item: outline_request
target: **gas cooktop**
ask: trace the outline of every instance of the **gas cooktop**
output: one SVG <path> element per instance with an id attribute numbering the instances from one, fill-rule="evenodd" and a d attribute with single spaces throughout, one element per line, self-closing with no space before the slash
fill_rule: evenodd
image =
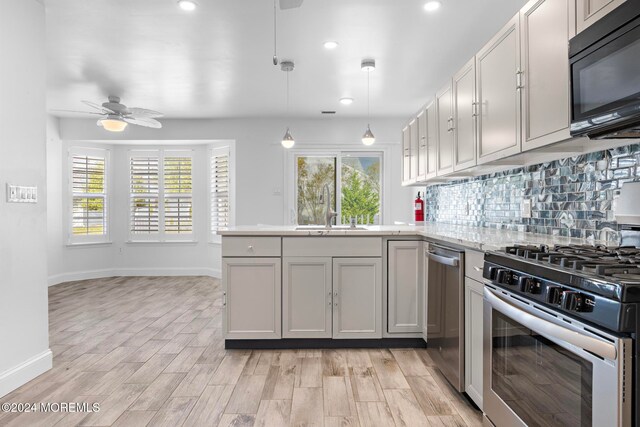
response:
<path id="1" fill-rule="evenodd" d="M 552 246 L 517 245 L 505 248 L 505 251 L 486 252 L 483 276 L 491 285 L 503 288 L 558 311 L 590 321 L 618 332 L 629 331 L 636 328 L 635 317 L 640 297 L 640 247 L 616 247 L 577 245 L 566 246 L 560 245 Z"/>

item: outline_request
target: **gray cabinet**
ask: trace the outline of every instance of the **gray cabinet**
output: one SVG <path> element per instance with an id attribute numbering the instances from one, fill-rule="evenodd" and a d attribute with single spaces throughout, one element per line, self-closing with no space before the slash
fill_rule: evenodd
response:
<path id="1" fill-rule="evenodd" d="M 625 0 L 575 0 L 576 4 L 575 6 L 576 10 L 576 25 L 578 33 L 585 29 L 625 2 Z"/>
<path id="2" fill-rule="evenodd" d="M 426 110 L 422 110 L 417 117 L 418 137 L 418 164 L 417 181 L 423 181 L 426 179 L 427 171 L 428 154 L 427 143 L 428 126 L 427 119 L 427 114 Z"/>
<path id="3" fill-rule="evenodd" d="M 281 258 L 263 258 L 252 257 L 248 258 L 222 258 L 222 272 L 224 288 L 224 302 L 223 329 L 226 339 L 280 339 L 282 334 L 281 315 Z"/>
<path id="4" fill-rule="evenodd" d="M 472 399 L 481 410 L 483 406 L 483 284 L 467 277 L 465 281 L 465 391 Z"/>
<path id="5" fill-rule="evenodd" d="M 403 183 L 409 181 L 411 177 L 411 142 L 410 127 L 406 126 L 402 131 L 402 151 L 403 165 L 402 172 L 403 174 L 402 179 Z"/>
<path id="6" fill-rule="evenodd" d="M 472 58 L 453 78 L 454 153 L 454 170 L 457 171 L 463 170 L 476 165 L 476 107 L 475 58 Z"/>
<path id="7" fill-rule="evenodd" d="M 436 106 L 437 124 L 437 176 L 442 176 L 453 172 L 454 161 L 453 156 L 454 140 L 453 135 L 454 129 L 453 110 L 451 82 L 437 93 L 435 101 Z"/>
<path id="8" fill-rule="evenodd" d="M 382 267 L 381 258 L 333 258 L 333 338 L 382 338 Z"/>
<path id="9" fill-rule="evenodd" d="M 521 100 L 521 92 L 519 88 L 521 70 L 520 65 L 520 28 L 519 15 L 517 15 L 476 55 L 476 74 L 478 110 L 478 154 L 477 163 L 481 164 L 521 152 L 521 114 L 520 110 Z"/>
<path id="10" fill-rule="evenodd" d="M 423 283 L 422 306 L 422 333 L 423 339 L 426 343 L 427 339 L 429 330 L 429 317 L 428 304 L 429 274 L 428 265 L 429 267 L 429 256 L 428 258 L 429 250 L 429 243 L 424 241 L 423 246 L 422 256 L 423 260 Z"/>
<path id="11" fill-rule="evenodd" d="M 521 44 L 522 66 L 520 80 L 522 95 L 522 150 L 524 151 L 570 138 L 569 130 L 570 120 L 570 99 L 568 45 L 570 35 L 569 17 L 571 0 L 531 0 L 521 11 Z"/>
<path id="12" fill-rule="evenodd" d="M 388 323 L 387 327 L 389 333 L 421 333 L 422 329 L 423 271 L 423 264 L 422 241 L 389 241 L 388 246 Z"/>
<path id="13" fill-rule="evenodd" d="M 332 259 L 328 257 L 284 257 L 283 262 L 283 338 L 331 338 L 332 312 Z"/>
<path id="14" fill-rule="evenodd" d="M 412 120 L 409 125 L 410 131 L 410 180 L 415 181 L 418 176 L 419 145 L 418 136 L 418 122 L 417 118 Z"/>

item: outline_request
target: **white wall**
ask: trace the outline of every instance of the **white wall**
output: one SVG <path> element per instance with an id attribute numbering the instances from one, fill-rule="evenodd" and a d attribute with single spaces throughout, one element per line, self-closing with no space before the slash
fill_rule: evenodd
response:
<path id="1" fill-rule="evenodd" d="M 279 143 L 287 123 L 278 119 L 164 119 L 161 131 L 131 126 L 121 134 L 108 133 L 96 126 L 95 120 L 62 118 L 59 122 L 59 149 L 49 156 L 49 162 L 59 169 L 66 156 L 66 146 L 98 143 L 113 146 L 115 155 L 112 159 L 116 181 L 114 207 L 119 210 L 117 215 L 126 219 L 127 205 L 126 167 L 121 156 L 131 144 L 192 144 L 199 141 L 224 140 L 235 140 L 236 154 L 236 225 L 284 224 L 285 200 L 285 151 Z M 120 274 L 151 273 L 209 272 L 217 276 L 220 270 L 220 246 L 208 244 L 205 237 L 198 237 L 198 245 L 135 245 L 126 243 L 126 227 L 117 219 L 113 224 L 113 245 L 98 247 L 66 247 L 52 234 L 64 235 L 65 223 L 55 219 L 59 229 L 50 232 L 50 251 L 62 252 L 62 259 L 53 254 L 49 261 L 57 263 L 51 267 L 50 284 L 87 277 L 99 277 L 109 272 Z M 378 144 L 389 147 L 390 157 L 385 159 L 386 167 L 391 168 L 391 180 L 385 201 L 390 207 L 390 215 L 384 219 L 385 223 L 412 220 L 413 189 L 401 188 L 401 147 L 399 141 L 402 119 L 381 119 L 372 121 L 372 129 L 376 135 Z M 362 146 L 360 140 L 365 124 L 363 120 L 333 118 L 313 120 L 292 120 L 288 123 L 296 140 L 296 147 L 335 146 Z M 194 218 L 196 226 L 207 227 L 207 211 Z M 51 185 L 62 186 L 53 175 Z M 200 196 L 207 200 L 206 190 Z M 49 131 L 55 133 L 56 128 L 52 127 Z"/>
<path id="2" fill-rule="evenodd" d="M 36 0 L 23 0 L 16 2 L 0 1 L 0 98 L 5 102 L 0 102 L 0 397 L 50 368 L 52 363 L 48 340 L 47 269 L 46 167 L 45 150 L 46 143 L 45 36 L 45 19 L 44 6 Z M 6 182 L 19 185 L 38 186 L 38 204 L 10 204 L 6 202 Z"/>

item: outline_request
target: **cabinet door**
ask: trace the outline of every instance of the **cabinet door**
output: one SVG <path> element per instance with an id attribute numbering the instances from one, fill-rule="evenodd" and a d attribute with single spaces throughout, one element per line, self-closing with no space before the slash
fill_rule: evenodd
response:
<path id="1" fill-rule="evenodd" d="M 389 241 L 388 246 L 388 333 L 422 333 L 422 312 L 423 274 L 423 265 L 422 241 Z"/>
<path id="2" fill-rule="evenodd" d="M 475 81 L 475 58 L 473 58 L 453 77 L 454 137 L 454 171 L 463 170 L 476 165 L 476 103 L 475 98 L 476 94 Z"/>
<path id="3" fill-rule="evenodd" d="M 331 338 L 332 310 L 332 259 L 321 257 L 286 257 L 283 261 L 283 338 Z"/>
<path id="4" fill-rule="evenodd" d="M 437 175 L 440 176 L 453 172 L 453 127 L 452 96 L 451 83 L 436 94 L 437 123 L 438 127 L 437 156 Z"/>
<path id="5" fill-rule="evenodd" d="M 406 126 L 402 132 L 402 145 L 403 167 L 403 183 L 408 182 L 411 176 L 410 166 L 411 158 L 411 150 L 410 131 L 410 127 Z"/>
<path id="6" fill-rule="evenodd" d="M 418 133 L 418 170 L 417 177 L 418 181 L 424 181 L 426 177 L 427 171 L 427 158 L 428 154 L 427 149 L 427 115 L 426 110 L 422 110 L 417 117 Z"/>
<path id="7" fill-rule="evenodd" d="M 410 130 L 410 180 L 416 180 L 418 176 L 418 159 L 419 153 L 418 130 L 418 123 L 417 119 L 413 119 L 409 124 Z"/>
<path id="8" fill-rule="evenodd" d="M 578 33 L 585 29 L 625 2 L 625 0 L 576 0 L 576 24 Z"/>
<path id="9" fill-rule="evenodd" d="M 520 86 L 522 86 L 522 151 L 528 150 L 570 138 L 569 128 L 570 122 L 570 97 L 568 48 L 569 32 L 569 18 L 570 0 L 532 0 L 521 10 L 521 38 L 522 70 Z"/>
<path id="10" fill-rule="evenodd" d="M 333 339 L 348 338 L 382 338 L 382 270 L 380 258 L 333 258 L 333 288 L 334 292 L 333 321 Z"/>
<path id="11" fill-rule="evenodd" d="M 431 178 L 436 176 L 437 172 L 437 147 L 438 139 L 437 128 L 438 130 L 437 122 L 437 118 L 435 102 L 433 102 L 425 110 L 427 125 L 427 153 L 426 174 L 426 178 Z"/>
<path id="12" fill-rule="evenodd" d="M 281 258 L 223 258 L 222 265 L 223 284 L 225 295 L 223 325 L 226 339 L 280 339 L 282 334 L 281 315 Z"/>
<path id="13" fill-rule="evenodd" d="M 478 114 L 478 164 L 496 160 L 521 152 L 521 102 L 518 84 L 520 69 L 520 44 L 519 15 L 516 15 L 477 55 L 476 59 Z"/>
<path id="14" fill-rule="evenodd" d="M 483 406 L 483 285 L 476 281 L 466 277 L 465 282 L 465 390 L 481 410 Z"/>
<path id="15" fill-rule="evenodd" d="M 428 300 L 429 288 L 429 260 L 428 256 L 429 252 L 429 245 L 427 241 L 423 245 L 423 250 L 422 254 L 423 260 L 423 282 L 422 309 L 422 335 L 425 342 L 427 342 L 427 338 L 429 334 L 429 312 L 428 308 L 429 304 Z"/>

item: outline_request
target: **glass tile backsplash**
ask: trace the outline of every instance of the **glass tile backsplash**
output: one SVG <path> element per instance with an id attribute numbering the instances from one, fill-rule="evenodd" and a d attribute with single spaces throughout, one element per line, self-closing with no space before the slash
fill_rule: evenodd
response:
<path id="1" fill-rule="evenodd" d="M 467 179 L 447 184 L 432 185 L 426 188 L 425 199 L 426 220 L 446 223 L 522 231 L 606 241 L 616 245 L 619 240 L 618 225 L 615 221 L 612 209 L 613 201 L 626 181 L 640 181 L 640 143 L 627 146 L 578 156 L 555 161 Z M 522 214 L 523 200 L 531 200 L 532 209 L 531 218 L 524 218 Z"/>

